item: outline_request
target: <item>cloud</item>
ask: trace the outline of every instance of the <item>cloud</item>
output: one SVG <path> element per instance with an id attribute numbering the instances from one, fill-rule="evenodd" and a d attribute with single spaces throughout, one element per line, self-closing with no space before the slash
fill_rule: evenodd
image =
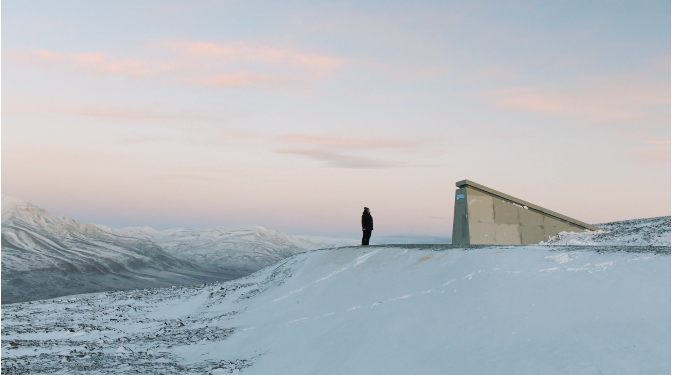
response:
<path id="1" fill-rule="evenodd" d="M 588 80 L 578 83 L 573 87 L 513 87 L 490 90 L 481 95 L 497 106 L 510 111 L 538 113 L 554 115 L 572 116 L 595 123 L 631 122 L 639 121 L 641 125 L 645 123 L 659 120 L 652 117 L 650 109 L 654 107 L 670 106 L 670 82 L 663 82 L 635 75 L 619 77 L 601 77 Z"/>
<path id="2" fill-rule="evenodd" d="M 139 57 L 123 58 L 101 53 L 65 53 L 43 50 L 12 50 L 3 52 L 3 57 L 11 61 L 31 64 L 51 69 L 55 66 L 70 68 L 79 71 L 83 69 L 93 74 L 103 76 L 122 76 L 134 79 L 155 79 L 161 81 L 208 87 L 242 87 L 265 88 L 278 87 L 317 81 L 327 79 L 339 68 L 345 64 L 344 60 L 311 52 L 294 49 L 241 43 L 223 43 L 219 44 L 198 41 L 181 40 L 158 42 L 150 51 L 159 52 L 160 58 Z"/>
<path id="3" fill-rule="evenodd" d="M 598 98 L 594 98 L 581 92 L 573 94 L 551 92 L 536 88 L 508 88 L 489 91 L 484 96 L 491 100 L 499 107 L 512 111 L 529 112 L 559 115 L 578 116 L 596 122 L 610 122 L 636 120 L 641 119 L 642 115 L 632 106 L 620 106 Z"/>
<path id="4" fill-rule="evenodd" d="M 70 53 L 60 53 L 43 50 L 31 50 L 27 51 L 9 51 L 4 55 L 11 60 L 50 66 L 55 65 L 61 65 L 70 66 L 76 68 L 84 68 L 101 75 L 123 75 L 135 78 L 144 78 L 158 74 L 162 72 L 171 70 L 171 67 L 164 63 L 139 59 L 117 59 L 113 57 L 98 53 L 82 53 L 78 54 Z"/>
<path id="5" fill-rule="evenodd" d="M 57 164 L 66 167 L 97 164 L 104 164 L 111 160 L 116 160 L 120 157 L 118 153 L 106 151 L 101 149 L 75 149 L 68 147 L 33 145 L 15 145 L 3 145 L 3 156 L 7 156 L 7 160 L 15 160 L 15 162 L 7 164 L 15 166 L 20 165 L 24 166 L 33 164 L 43 166 Z"/>
<path id="6" fill-rule="evenodd" d="M 293 80 L 289 77 L 285 77 L 277 75 L 264 74 L 260 74 L 249 72 L 237 72 L 239 73 L 227 74 L 221 74 L 200 78 L 189 78 L 183 79 L 183 82 L 193 86 L 216 87 L 225 87 L 238 88 L 243 87 L 266 88 L 279 87 L 285 84 L 290 84 Z"/>
<path id="7" fill-rule="evenodd" d="M 631 153 L 633 157 L 639 160 L 646 161 L 660 162 L 664 162 L 671 163 L 671 151 L 670 147 L 666 149 L 658 149 L 638 150 Z"/>
<path id="8" fill-rule="evenodd" d="M 184 40 L 178 41 L 170 41 L 162 42 L 161 45 L 166 47 L 175 53 L 190 58 L 224 58 L 229 62 L 234 61 L 257 62 L 269 65 L 295 65 L 318 69 L 334 69 L 339 67 L 344 64 L 343 60 L 336 58 L 298 50 L 289 48 L 276 48 L 268 46 L 257 46 L 240 43 L 221 44 Z"/>
<path id="9" fill-rule="evenodd" d="M 385 138 L 349 138 L 295 134 L 274 137 L 269 139 L 283 144 L 276 153 L 302 156 L 314 160 L 324 161 L 326 167 L 338 168 L 373 169 L 409 167 L 413 165 L 415 167 L 437 167 L 434 165 L 424 165 L 417 163 L 418 159 L 435 151 L 435 146 L 445 143 L 438 139 L 432 141 L 418 140 L 409 140 Z"/>
<path id="10" fill-rule="evenodd" d="M 327 137 L 304 135 L 286 135 L 278 137 L 281 142 L 295 144 L 310 146 L 327 146 L 343 148 L 388 148 L 393 149 L 418 147 L 421 143 L 417 141 L 410 141 L 390 139 L 363 139 L 349 138 Z"/>
<path id="11" fill-rule="evenodd" d="M 341 153 L 328 151 L 308 150 L 279 150 L 275 153 L 284 154 L 290 154 L 304 156 L 311 159 L 325 162 L 327 167 L 334 168 L 363 169 L 380 169 L 404 167 L 404 164 L 397 161 L 366 156 L 348 155 Z"/>
<path id="12" fill-rule="evenodd" d="M 638 160 L 644 161 L 665 162 L 671 163 L 671 141 L 670 140 L 666 141 L 646 141 L 645 143 L 653 145 L 646 149 L 636 150 L 631 152 L 631 156 Z"/>
<path id="13" fill-rule="evenodd" d="M 206 117 L 187 113 L 168 113 L 141 108 L 105 108 L 89 106 L 88 107 L 61 109 L 54 110 L 58 112 L 86 116 L 128 120 L 206 120 L 211 119 Z"/>

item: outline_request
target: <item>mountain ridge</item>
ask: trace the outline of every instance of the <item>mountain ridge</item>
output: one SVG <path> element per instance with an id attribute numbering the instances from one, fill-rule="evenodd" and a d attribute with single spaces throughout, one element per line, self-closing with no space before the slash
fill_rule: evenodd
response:
<path id="1" fill-rule="evenodd" d="M 294 238 L 283 233 L 262 228 L 247 231 L 199 230 L 181 229 L 158 231 L 148 227 L 114 229 L 101 225 L 84 223 L 68 216 L 58 217 L 31 203 L 18 198 L 2 196 L 2 302 L 7 303 L 55 297 L 64 295 L 115 290 L 190 284 L 231 279 L 246 275 L 294 254 L 320 247 L 310 241 Z"/>

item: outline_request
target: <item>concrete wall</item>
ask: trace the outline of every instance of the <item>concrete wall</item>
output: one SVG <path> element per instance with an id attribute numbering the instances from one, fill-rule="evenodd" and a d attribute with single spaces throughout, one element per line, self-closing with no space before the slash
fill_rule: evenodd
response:
<path id="1" fill-rule="evenodd" d="M 519 199 L 467 180 L 463 180 L 457 183 L 458 188 L 455 196 L 454 217 L 452 244 L 471 244 L 514 245 L 536 244 L 542 241 L 546 241 L 551 237 L 563 231 L 570 232 L 581 232 L 585 230 L 598 230 L 593 226 Z"/>

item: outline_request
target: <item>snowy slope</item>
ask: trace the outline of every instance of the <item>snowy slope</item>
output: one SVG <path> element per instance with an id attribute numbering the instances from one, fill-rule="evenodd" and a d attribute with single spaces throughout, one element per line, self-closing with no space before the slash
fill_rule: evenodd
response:
<path id="1" fill-rule="evenodd" d="M 2 196 L 2 303 L 41 299 L 73 294 L 114 290 L 203 283 L 218 280 L 228 280 L 246 275 L 294 254 L 319 247 L 314 243 L 262 228 L 237 231 L 180 229 L 167 231 L 157 231 L 151 228 L 112 229 L 103 226 L 83 223 L 67 216 L 57 217 L 30 203 L 20 199 Z"/>
<path id="2" fill-rule="evenodd" d="M 574 247 L 564 246 L 476 247 L 464 248 L 443 245 L 355 247 L 305 252 L 241 279 L 201 286 L 117 292 L 2 306 L 2 373 L 107 373 L 220 374 L 240 371 L 251 374 L 655 374 L 670 373 L 671 288 L 670 247 Z"/>
<path id="3" fill-rule="evenodd" d="M 553 245 L 609 246 L 671 246 L 671 216 L 621 221 L 601 224 L 595 224 L 603 230 L 594 232 L 588 231 L 584 233 L 571 233 L 563 232 L 558 235 L 551 238 L 547 243 Z"/>

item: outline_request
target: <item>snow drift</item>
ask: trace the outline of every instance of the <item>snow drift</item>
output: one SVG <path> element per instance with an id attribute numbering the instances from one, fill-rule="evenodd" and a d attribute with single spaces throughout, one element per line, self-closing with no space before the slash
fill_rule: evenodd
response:
<path id="1" fill-rule="evenodd" d="M 609 246 L 671 246 L 671 216 L 630 220 L 599 224 L 595 225 L 603 230 L 594 232 L 588 231 L 581 233 L 573 233 L 563 232 L 551 238 L 546 244 L 555 245 Z"/>
<path id="2" fill-rule="evenodd" d="M 593 374 L 670 373 L 671 290 L 670 247 L 486 246 L 463 248 L 446 245 L 355 247 L 307 252 L 293 256 L 242 279 L 199 286 L 140 290 L 79 296 L 57 300 L 5 305 L 2 311 L 2 368 L 9 373 L 112 373 L 217 374 L 242 371 L 251 374 L 549 374 Z"/>

